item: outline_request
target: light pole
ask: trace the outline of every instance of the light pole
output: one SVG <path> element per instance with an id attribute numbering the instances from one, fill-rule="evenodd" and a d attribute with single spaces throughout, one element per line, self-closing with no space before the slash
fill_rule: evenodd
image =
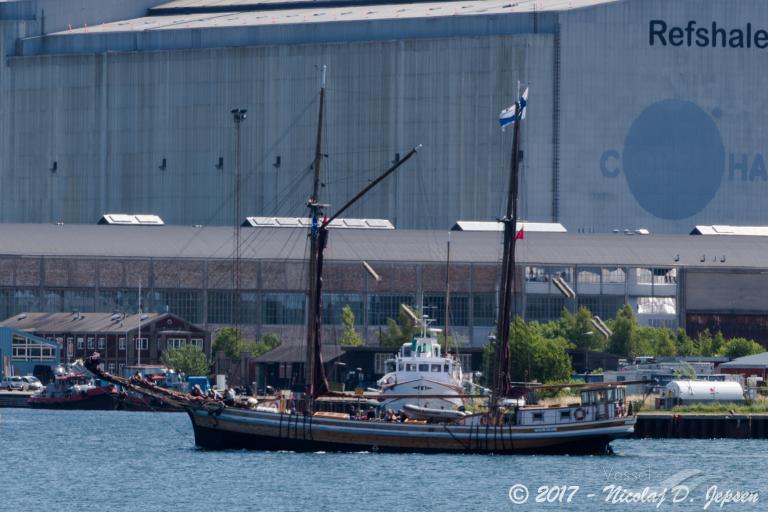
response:
<path id="1" fill-rule="evenodd" d="M 234 193 L 234 213 L 233 218 L 234 234 L 233 287 L 232 320 L 236 331 L 239 331 L 240 315 L 240 299 L 241 277 L 240 272 L 241 228 L 240 224 L 241 214 L 241 162 L 240 125 L 247 118 L 246 109 L 236 108 L 231 110 L 235 124 L 235 137 L 236 135 L 235 154 Z"/>

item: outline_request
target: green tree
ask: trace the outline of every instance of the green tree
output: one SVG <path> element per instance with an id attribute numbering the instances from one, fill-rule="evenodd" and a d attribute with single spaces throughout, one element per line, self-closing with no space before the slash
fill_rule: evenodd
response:
<path id="1" fill-rule="evenodd" d="M 213 353 L 223 351 L 225 355 L 234 361 L 239 363 L 242 352 L 247 352 L 253 357 L 257 357 L 275 348 L 281 344 L 280 337 L 272 333 L 267 334 L 259 341 L 246 341 L 241 335 L 239 331 L 233 328 L 224 328 L 219 333 L 213 344 Z"/>
<path id="2" fill-rule="evenodd" d="M 697 348 L 694 343 L 692 339 L 688 337 L 684 329 L 678 328 L 675 333 L 675 341 L 677 355 L 684 356 L 698 355 Z"/>
<path id="3" fill-rule="evenodd" d="M 584 350 L 605 350 L 606 346 L 605 339 L 595 332 L 592 322 L 593 316 L 589 309 L 581 305 L 575 315 L 565 308 L 559 319 L 549 322 L 543 326 L 543 333 L 546 338 L 563 338 L 574 344 L 576 348 Z"/>
<path id="4" fill-rule="evenodd" d="M 349 305 L 345 305 L 341 311 L 342 333 L 338 343 L 343 346 L 359 346 L 363 345 L 362 337 L 358 334 L 354 327 L 355 321 L 354 313 Z"/>
<path id="5" fill-rule="evenodd" d="M 258 357 L 272 350 L 280 345 L 281 343 L 279 336 L 273 333 L 267 333 L 260 341 L 252 342 L 243 342 L 240 353 L 247 352 L 253 357 Z"/>
<path id="6" fill-rule="evenodd" d="M 511 358 L 510 376 L 513 381 L 520 382 L 538 381 L 545 382 L 569 380 L 573 372 L 570 359 L 565 350 L 574 346 L 561 337 L 553 338 L 545 337 L 542 326 L 534 322 L 526 325 L 518 316 L 511 325 L 509 342 Z M 492 384 L 495 371 L 494 365 L 495 345 L 499 340 L 494 340 L 487 344 L 484 351 L 484 376 L 486 385 Z"/>
<path id="7" fill-rule="evenodd" d="M 665 328 L 660 329 L 656 329 L 656 334 L 654 342 L 654 348 L 653 355 L 658 356 L 677 356 L 677 348 L 674 335 L 669 329 Z"/>
<path id="8" fill-rule="evenodd" d="M 464 342 L 458 339 L 452 335 L 449 335 L 447 340 L 448 344 L 448 351 L 453 350 L 465 344 Z M 440 346 L 444 348 L 446 345 L 445 333 L 443 331 L 437 335 L 437 339 Z"/>
<path id="9" fill-rule="evenodd" d="M 765 351 L 764 347 L 754 341 L 738 337 L 725 342 L 718 352 L 720 356 L 725 356 L 731 359 L 761 353 Z"/>
<path id="10" fill-rule="evenodd" d="M 244 341 L 239 330 L 229 327 L 220 330 L 219 333 L 214 341 L 212 348 L 214 354 L 218 352 L 224 352 L 227 357 L 236 361 L 239 361 L 240 355 L 243 349 Z"/>
<path id="11" fill-rule="evenodd" d="M 720 350 L 726 343 L 723 335 L 719 331 L 713 335 L 708 329 L 706 329 L 698 334 L 694 342 L 697 348 L 698 355 L 709 357 L 716 356 L 720 351 Z"/>
<path id="12" fill-rule="evenodd" d="M 417 326 L 413 319 L 401 309 L 398 315 L 398 320 L 387 319 L 387 326 L 386 331 L 381 333 L 379 338 L 380 346 L 385 347 L 398 348 L 405 343 L 410 342 L 417 331 Z M 420 313 L 416 311 L 417 316 Z"/>
<path id="13" fill-rule="evenodd" d="M 612 329 L 613 333 L 608 340 L 608 351 L 612 353 L 624 356 L 628 358 L 633 358 L 640 355 L 640 347 L 638 347 L 638 338 L 636 333 L 638 326 L 631 306 L 625 304 L 617 313 L 615 320 L 612 323 Z"/>
<path id="14" fill-rule="evenodd" d="M 634 332 L 635 339 L 634 344 L 637 350 L 637 355 L 669 356 L 673 356 L 677 355 L 677 347 L 672 332 L 666 328 L 657 328 L 637 325 Z"/>
<path id="15" fill-rule="evenodd" d="M 187 375 L 208 375 L 210 367 L 207 357 L 199 347 L 195 345 L 186 344 L 166 352 L 161 355 L 161 362 L 165 365 Z"/>

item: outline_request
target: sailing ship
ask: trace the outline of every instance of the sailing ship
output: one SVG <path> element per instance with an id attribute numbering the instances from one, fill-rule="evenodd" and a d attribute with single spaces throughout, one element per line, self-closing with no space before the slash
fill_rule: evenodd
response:
<path id="1" fill-rule="evenodd" d="M 506 216 L 500 220 L 504 225 L 504 248 L 499 303 L 498 334 L 495 349 L 494 382 L 486 410 L 447 419 L 435 415 L 427 420 L 385 421 L 355 419 L 346 414 L 315 411 L 315 400 L 323 396 L 332 396 L 324 370 L 320 348 L 321 301 L 324 255 L 331 223 L 365 194 L 410 159 L 419 149 L 414 148 L 330 217 L 326 216 L 318 199 L 325 78 L 321 90 L 314 173 L 313 192 L 308 202 L 310 214 L 309 305 L 306 363 L 306 391 L 303 409 L 299 414 L 282 407 L 266 410 L 243 405 L 229 405 L 158 388 L 144 381 L 133 383 L 100 370 L 98 353 L 87 361 L 87 367 L 101 377 L 185 408 L 193 425 L 195 443 L 202 448 L 307 451 L 345 451 L 508 454 L 527 453 L 606 453 L 611 440 L 632 435 L 636 418 L 627 412 L 623 387 L 615 384 L 585 387 L 581 394 L 581 403 L 552 407 L 518 406 L 514 399 L 529 390 L 511 384 L 509 338 L 515 269 L 515 236 L 519 158 L 520 127 L 527 98 L 524 94 L 506 113 L 514 125 L 509 192 Z"/>

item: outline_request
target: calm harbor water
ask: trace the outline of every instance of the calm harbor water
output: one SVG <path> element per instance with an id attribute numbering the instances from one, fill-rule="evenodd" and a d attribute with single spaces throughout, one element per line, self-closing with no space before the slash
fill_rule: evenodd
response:
<path id="1" fill-rule="evenodd" d="M 387 455 L 366 453 L 332 454 L 265 453 L 240 451 L 210 452 L 196 449 L 188 416 L 180 414 L 0 409 L 0 511 L 249 511 L 382 510 L 386 511 L 565 510 L 768 510 L 768 486 L 763 472 L 768 440 L 625 440 L 614 442 L 615 455 L 598 457 L 521 456 Z M 724 503 L 728 491 L 758 493 L 759 503 Z"/>

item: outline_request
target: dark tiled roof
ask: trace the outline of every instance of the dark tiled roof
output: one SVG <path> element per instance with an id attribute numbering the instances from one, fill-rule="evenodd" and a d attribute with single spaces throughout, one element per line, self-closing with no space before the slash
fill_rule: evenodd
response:
<path id="1" fill-rule="evenodd" d="M 517 258 L 520 263 L 595 265 L 679 266 L 710 268 L 768 268 L 768 237 L 744 236 L 641 235 L 558 233 L 526 233 L 524 240 L 518 241 Z M 183 226 L 121 226 L 26 224 L 0 224 L 0 237 L 3 241 L 2 254 L 26 256 L 75 257 L 133 257 L 215 259 L 231 259 L 234 252 L 232 227 L 214 226 L 199 228 Z M 398 262 L 445 262 L 447 231 L 409 230 L 340 230 L 330 232 L 327 260 L 343 261 Z M 241 254 L 244 259 L 287 260 L 305 261 L 307 251 L 306 230 L 299 228 L 243 228 Z M 456 263 L 496 263 L 500 261 L 501 232 L 451 232 L 451 260 Z"/>
<path id="2" fill-rule="evenodd" d="M 167 313 L 144 313 L 141 318 L 138 314 L 125 316 L 108 313 L 22 313 L 2 321 L 0 325 L 6 326 L 25 331 L 34 332 L 63 332 L 124 333 L 138 328 L 140 321 L 142 328 L 149 325 L 158 320 L 168 317 L 179 318 Z M 196 332 L 199 328 L 192 327 Z"/>
<path id="3" fill-rule="evenodd" d="M 306 347 L 302 345 L 282 344 L 271 351 L 264 354 L 256 359 L 256 363 L 276 363 L 280 362 L 291 363 L 303 363 L 306 359 Z M 342 354 L 342 348 L 338 345 L 329 345 L 322 345 L 322 358 L 325 363 L 332 361 L 337 358 Z"/>

